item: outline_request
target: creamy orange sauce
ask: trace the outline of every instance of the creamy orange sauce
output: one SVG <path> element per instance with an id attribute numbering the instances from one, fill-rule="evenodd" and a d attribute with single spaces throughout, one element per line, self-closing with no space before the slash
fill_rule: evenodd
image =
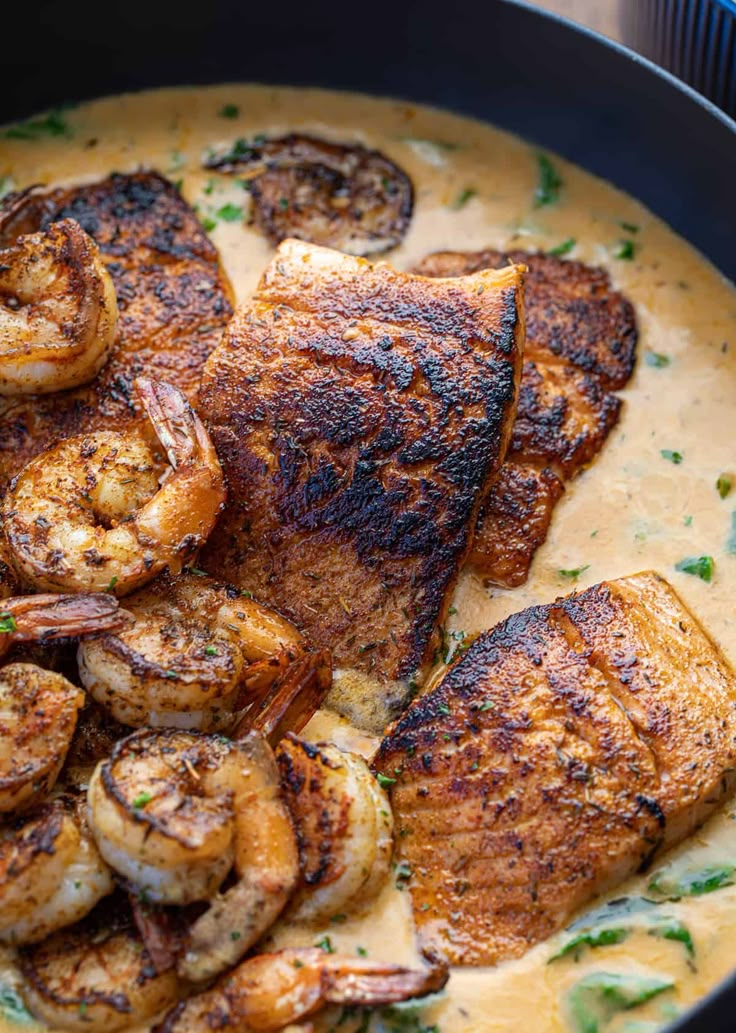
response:
<path id="1" fill-rule="evenodd" d="M 317 91 L 241 86 L 154 92 L 99 101 L 65 113 L 71 135 L 24 140 L 0 138 L 0 189 L 43 183 L 77 182 L 143 166 L 157 168 L 174 180 L 208 225 L 240 300 L 248 297 L 273 251 L 262 236 L 241 221 L 250 199 L 235 177 L 213 175 L 200 169 L 201 156 L 238 138 L 297 130 L 380 148 L 409 173 L 417 191 L 415 213 L 406 241 L 387 258 L 405 269 L 432 250 L 492 247 L 552 248 L 573 237 L 571 257 L 606 267 L 635 305 L 641 333 L 638 368 L 626 391 L 623 418 L 594 465 L 572 484 L 556 510 L 549 539 L 538 552 L 527 585 L 513 591 L 489 590 L 471 572 L 461 576 L 451 627 L 472 636 L 526 606 L 602 580 L 653 567 L 668 578 L 734 663 L 736 659 L 736 621 L 732 605 L 736 568 L 736 540 L 729 546 L 736 506 L 736 361 L 736 291 L 699 255 L 633 199 L 558 158 L 551 158 L 563 182 L 558 201 L 537 209 L 532 204 L 539 171 L 534 147 L 487 125 L 413 105 Z M 454 970 L 447 990 L 407 1030 L 437 1023 L 442 1033 L 509 1033 L 520 1029 L 583 1033 L 569 1007 L 567 992 L 584 976 L 597 972 L 655 977 L 673 986 L 643 1005 L 600 1021 L 599 1033 L 655 1030 L 708 990 L 733 967 L 736 938 L 736 889 L 735 885 L 665 906 L 692 936 L 693 956 L 680 941 L 652 935 L 650 926 L 639 925 L 621 942 L 550 962 L 570 933 L 494 969 Z M 312 944 L 327 934 L 336 948 L 404 962 L 415 957 L 408 895 L 390 884 L 369 914 L 319 930 L 282 927 L 274 931 L 274 942 Z M 659 863 L 696 868 L 736 865 L 736 826 L 729 806 L 687 843 Z M 314 740 L 328 738 L 369 755 L 377 741 L 324 711 L 307 728 Z M 673 569 L 679 560 L 704 555 L 713 557 L 716 569 L 711 583 Z M 619 886 L 614 896 L 645 894 L 650 875 Z M 723 499 L 715 488 L 719 476 L 733 474 L 734 492 Z M 0 983 L 20 985 L 9 956 Z M 373 1022 L 376 1030 L 394 1030 L 396 1021 L 380 1015 Z M 633 259 L 617 258 L 623 239 L 634 242 Z M 677 465 L 661 455 L 664 449 L 683 456 Z M 226 104 L 238 108 L 235 118 L 221 115 Z M 576 580 L 559 572 L 581 569 Z M 5 1018 L 0 1029 L 18 1029 Z"/>

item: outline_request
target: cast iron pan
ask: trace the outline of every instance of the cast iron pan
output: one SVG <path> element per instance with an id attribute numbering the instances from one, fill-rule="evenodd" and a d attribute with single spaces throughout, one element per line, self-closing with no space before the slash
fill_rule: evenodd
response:
<path id="1" fill-rule="evenodd" d="M 706 100 L 629 51 L 516 0 L 467 0 L 462 4 L 438 0 L 374 0 L 355 6 L 340 0 L 281 0 L 257 4 L 242 0 L 205 0 L 192 9 L 182 0 L 68 0 L 41 0 L 31 5 L 13 4 L 0 21 L 3 49 L 3 88 L 0 92 L 0 124 L 64 102 L 153 86 L 235 80 L 331 86 L 424 101 L 486 119 L 563 154 L 639 198 L 694 244 L 729 277 L 736 280 L 736 124 Z M 671 1029 L 673 1033 L 733 1033 L 736 1023 L 736 974 Z"/>

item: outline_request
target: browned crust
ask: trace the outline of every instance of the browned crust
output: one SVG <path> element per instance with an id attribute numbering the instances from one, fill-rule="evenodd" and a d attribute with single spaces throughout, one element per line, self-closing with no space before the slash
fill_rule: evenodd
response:
<path id="1" fill-rule="evenodd" d="M 460 964 L 490 964 L 517 955 L 558 929 L 593 896 L 649 864 L 654 854 L 691 834 L 733 788 L 736 753 L 736 681 L 727 661 L 667 583 L 655 574 L 645 573 L 595 586 L 579 594 L 516 614 L 479 638 L 434 691 L 416 701 L 380 745 L 376 768 L 398 780 L 391 792 L 399 852 L 413 874 L 410 885 L 416 920 L 423 939 Z"/>
<path id="2" fill-rule="evenodd" d="M 134 378 L 143 375 L 174 384 L 193 397 L 203 365 L 232 313 L 232 293 L 216 252 L 194 213 L 170 182 L 154 172 L 140 172 L 128 175 L 115 174 L 100 182 L 71 188 L 25 192 L 5 199 L 0 209 L 0 246 L 10 245 L 19 234 L 36 231 L 64 218 L 74 219 L 96 241 L 114 283 L 120 315 L 119 340 L 113 354 L 94 381 L 82 387 L 48 396 L 28 396 L 0 401 L 0 481 L 2 485 L 33 457 L 63 438 L 100 429 L 121 429 L 140 418 L 140 407 L 133 390 Z"/>
<path id="3" fill-rule="evenodd" d="M 490 582 L 513 588 L 525 582 L 536 548 L 544 542 L 561 486 L 592 462 L 620 417 L 621 401 L 611 391 L 627 384 L 635 362 L 637 331 L 633 308 L 626 298 L 612 288 L 607 271 L 542 253 L 487 251 L 476 252 L 439 252 L 425 257 L 416 270 L 430 276 L 460 276 L 485 268 L 499 268 L 511 261 L 526 263 L 528 270 L 526 285 L 527 336 L 518 410 L 506 463 L 513 467 L 503 471 L 481 509 L 469 562 Z M 525 505 L 519 489 L 524 480 L 529 484 L 529 498 Z"/>
<path id="4" fill-rule="evenodd" d="M 518 381 L 523 320 L 517 305 L 521 281 L 519 268 L 455 281 L 432 281 L 289 240 L 278 250 L 253 301 L 236 315 L 204 372 L 199 402 L 229 481 L 229 504 L 202 558 L 208 570 L 247 588 L 295 622 L 316 645 L 331 646 L 337 665 L 359 668 L 381 678 L 406 679 L 431 660 L 433 633 L 466 552 L 479 501 L 505 453 Z"/>

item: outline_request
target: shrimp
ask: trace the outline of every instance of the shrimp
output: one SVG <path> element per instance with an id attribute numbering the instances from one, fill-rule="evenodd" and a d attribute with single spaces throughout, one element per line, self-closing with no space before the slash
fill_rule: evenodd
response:
<path id="1" fill-rule="evenodd" d="M 22 596 L 3 599 L 0 605 L 0 657 L 4 657 L 14 644 L 24 642 L 37 642 L 43 644 L 53 641 L 117 630 L 125 623 L 125 616 L 114 597 L 104 592 L 80 595 L 65 595 L 57 594 Z"/>
<path id="2" fill-rule="evenodd" d="M 84 917 L 102 897 L 112 892 L 114 885 L 110 870 L 101 857 L 87 829 L 83 812 L 76 797 L 66 793 L 0 828 L 0 942 L 19 944 L 38 941 L 55 931 Z"/>
<path id="3" fill-rule="evenodd" d="M 52 1028 L 108 1033 L 143 1023 L 176 1002 L 180 996 L 180 982 L 174 970 L 158 971 L 141 938 L 118 898 L 114 897 L 101 904 L 81 922 L 54 934 L 41 943 L 27 946 L 19 950 L 19 966 L 25 981 L 23 996 L 32 1014 Z"/>
<path id="4" fill-rule="evenodd" d="M 234 713 L 258 697 L 306 651 L 304 639 L 292 624 L 231 586 L 189 570 L 174 578 L 165 576 L 125 600 L 134 620 L 126 629 L 81 644 L 78 651 L 80 677 L 87 691 L 118 720 L 132 727 L 165 726 L 208 731 L 233 725 Z"/>
<path id="5" fill-rule="evenodd" d="M 32 460 L 11 483 L 2 508 L 5 537 L 18 575 L 36 589 L 83 591 L 109 590 L 120 597 L 149 582 L 166 567 L 180 570 L 210 533 L 226 496 L 222 471 L 208 434 L 182 393 L 171 385 L 140 378 L 134 384 L 171 466 L 161 483 L 156 475 L 153 451 L 137 432 L 102 431 L 68 439 Z"/>
<path id="6" fill-rule="evenodd" d="M 387 1005 L 436 992 L 447 983 L 448 967 L 435 959 L 429 967 L 413 969 L 393 964 L 327 953 L 317 948 L 289 948 L 277 952 L 259 955 L 244 962 L 210 989 L 176 1005 L 154 1029 L 154 1033 L 201 1033 L 212 1028 L 227 1033 L 264 1033 L 279 1030 L 312 1014 L 328 1004 L 370 1007 Z"/>
<path id="7" fill-rule="evenodd" d="M 180 975 L 194 983 L 211 977 L 238 961 L 272 923 L 284 907 L 298 878 L 298 853 L 288 811 L 280 796 L 278 769 L 267 742 L 254 732 L 236 744 L 220 736 L 174 730 L 154 731 L 144 729 L 117 743 L 110 758 L 98 765 L 88 787 L 89 821 L 102 856 L 124 880 L 153 903 L 180 904 L 207 900 L 210 906 L 189 928 L 183 954 L 177 966 Z M 232 867 L 236 882 L 223 893 L 217 892 Z"/>
<path id="8" fill-rule="evenodd" d="M 277 754 L 285 797 L 297 832 L 302 872 L 302 886 L 291 902 L 288 918 L 292 920 L 310 922 L 357 909 L 373 900 L 388 879 L 393 849 L 393 819 L 388 799 L 363 758 L 328 744 L 313 745 L 289 735 L 279 746 Z"/>
<path id="9" fill-rule="evenodd" d="M 0 250 L 0 395 L 41 394 L 59 391 L 83 384 L 94 378 L 107 360 L 116 339 L 118 312 L 115 289 L 95 243 L 75 220 L 66 218 L 37 233 L 20 236 L 12 246 Z"/>

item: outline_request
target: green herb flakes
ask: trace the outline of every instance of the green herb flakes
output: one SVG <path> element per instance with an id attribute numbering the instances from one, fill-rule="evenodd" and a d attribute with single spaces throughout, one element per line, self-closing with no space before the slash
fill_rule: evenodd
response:
<path id="1" fill-rule="evenodd" d="M 630 261 L 634 259 L 636 253 L 637 247 L 633 240 L 628 239 L 620 241 L 618 248 L 614 253 L 615 259 Z"/>
<path id="2" fill-rule="evenodd" d="M 474 188 L 466 187 L 458 193 L 458 194 L 448 207 L 454 210 L 460 210 L 466 206 L 470 200 L 477 196 L 477 192 Z"/>
<path id="3" fill-rule="evenodd" d="M 17 625 L 15 619 L 11 614 L 5 612 L 0 614 L 0 633 L 4 633 L 8 634 L 13 632 L 17 629 Z"/>
<path id="4" fill-rule="evenodd" d="M 147 791 L 143 791 L 135 797 L 132 803 L 134 809 L 140 809 L 150 802 L 152 798 L 152 794 Z"/>
<path id="5" fill-rule="evenodd" d="M 651 351 L 646 351 L 644 354 L 644 360 L 647 366 L 654 368 L 665 368 L 671 365 L 672 360 L 671 357 L 665 354 Z"/>
<path id="6" fill-rule="evenodd" d="M 112 593 L 118 581 L 117 576 L 113 575 L 105 588 L 105 592 Z"/>
<path id="7" fill-rule="evenodd" d="M 635 234 L 639 232 L 640 227 L 636 224 L 624 221 L 620 221 L 619 224 L 622 229 L 629 233 L 633 233 Z"/>
<path id="8" fill-rule="evenodd" d="M 716 489 L 721 499 L 725 499 L 731 492 L 733 483 L 731 474 L 723 473 L 717 478 L 716 485 Z"/>
<path id="9" fill-rule="evenodd" d="M 228 119 L 234 119 L 239 116 L 240 110 L 237 105 L 230 103 L 223 106 L 218 113 L 220 117 Z"/>
<path id="10" fill-rule="evenodd" d="M 575 238 L 569 238 L 547 251 L 550 256 L 561 257 L 570 253 L 575 247 L 577 242 Z"/>
<path id="11" fill-rule="evenodd" d="M 216 212 L 216 216 L 223 221 L 228 222 L 233 222 L 243 220 L 243 208 L 231 203 L 228 203 L 219 208 Z"/>
<path id="12" fill-rule="evenodd" d="M 715 562 L 712 556 L 704 555 L 697 557 L 687 557 L 675 564 L 675 570 L 684 573 L 701 578 L 701 580 L 710 583 L 712 580 L 715 568 Z"/>
<path id="13" fill-rule="evenodd" d="M 332 954 L 336 953 L 336 951 L 329 936 L 325 935 L 315 943 L 315 947 L 319 948 L 327 953 Z"/>
<path id="14" fill-rule="evenodd" d="M 659 451 L 662 458 L 671 462 L 676 465 L 678 465 L 682 463 L 684 459 L 684 455 L 679 451 L 667 449 L 663 449 Z"/>
<path id="15" fill-rule="evenodd" d="M 218 654 L 216 647 L 210 645 L 206 646 L 204 651 L 207 656 L 217 656 Z"/>
<path id="16" fill-rule="evenodd" d="M 586 564 L 576 568 L 564 569 L 558 569 L 558 575 L 563 578 L 575 581 L 586 571 L 590 568 L 590 564 Z"/>
<path id="17" fill-rule="evenodd" d="M 217 225 L 217 221 L 209 217 L 206 216 L 201 218 L 201 224 L 205 232 L 211 232 L 215 229 Z"/>
<path id="18" fill-rule="evenodd" d="M 539 208 L 557 202 L 563 182 L 554 166 L 547 155 L 543 153 L 537 153 L 538 181 L 534 196 L 534 208 Z"/>
<path id="19" fill-rule="evenodd" d="M 385 789 L 389 788 L 396 783 L 397 779 L 389 776 L 387 776 L 379 772 L 376 774 L 376 778 L 380 786 Z"/>
<path id="20" fill-rule="evenodd" d="M 41 116 L 17 123 L 7 128 L 2 134 L 5 138 L 21 140 L 34 141 L 46 137 L 69 137 L 73 135 L 64 115 L 65 108 L 58 107 Z"/>

